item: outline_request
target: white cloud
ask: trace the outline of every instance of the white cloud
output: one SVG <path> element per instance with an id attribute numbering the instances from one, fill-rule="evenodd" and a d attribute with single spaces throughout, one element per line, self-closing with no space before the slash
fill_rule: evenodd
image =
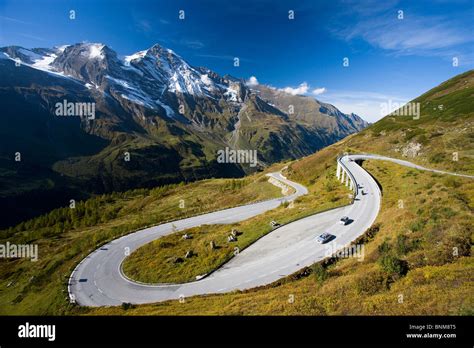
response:
<path id="1" fill-rule="evenodd" d="M 139 19 L 141 20 L 136 21 L 136 26 L 139 31 L 146 33 L 152 32 L 153 28 L 152 29 L 152 25 L 149 20 L 143 19 Z"/>
<path id="2" fill-rule="evenodd" d="M 403 19 L 397 19 L 398 10 L 391 4 L 387 6 L 374 6 L 370 2 L 370 8 L 361 7 L 359 2 L 353 3 L 349 2 L 348 7 L 352 10 L 343 14 L 342 18 L 339 17 L 340 27 L 331 31 L 347 41 L 360 38 L 364 40 L 373 46 L 401 55 L 444 56 L 452 56 L 452 48 L 474 41 L 474 37 L 463 27 L 462 22 L 467 22 L 464 17 L 455 19 L 444 16 L 420 16 L 413 13 L 405 13 Z M 349 27 L 345 25 L 344 16 L 354 17 L 354 11 L 356 15 L 356 23 Z"/>
<path id="3" fill-rule="evenodd" d="M 322 87 L 323 88 L 317 88 L 312 91 L 313 96 L 314 95 L 318 95 L 322 94 L 326 92 L 326 88 Z"/>
<path id="4" fill-rule="evenodd" d="M 181 41 L 180 39 L 180 44 L 192 49 L 200 49 L 206 46 L 205 45 L 203 42 L 202 42 L 198 40 L 192 40 L 182 39 Z"/>
<path id="5" fill-rule="evenodd" d="M 247 80 L 246 85 L 251 87 L 256 86 L 259 84 L 259 83 L 256 77 L 254 76 L 252 76 Z"/>
<path id="6" fill-rule="evenodd" d="M 9 21 L 22 24 L 31 24 L 29 23 L 15 18 L 4 16 L 0 16 L 0 19 L 3 20 Z"/>
<path id="7" fill-rule="evenodd" d="M 308 94 L 311 88 L 311 87 L 307 82 L 303 82 L 297 87 L 296 88 L 292 87 L 279 88 L 278 90 L 293 95 L 303 95 Z M 315 95 L 319 95 L 324 93 L 326 92 L 326 88 L 324 87 L 320 87 L 322 88 L 316 88 L 311 91 L 311 94 Z"/>
<path id="8" fill-rule="evenodd" d="M 349 37 L 353 37 L 360 36 L 373 45 L 378 46 L 384 49 L 396 51 L 400 53 L 409 54 L 417 53 L 419 51 L 424 51 L 442 49 L 464 43 L 471 40 L 466 34 L 451 27 L 444 22 L 439 22 L 437 20 L 417 18 L 403 21 L 372 20 L 356 27 Z"/>
<path id="9" fill-rule="evenodd" d="M 308 91 L 310 87 L 309 86 L 306 82 L 302 82 L 297 88 L 287 87 L 278 90 L 294 95 L 297 95 L 306 94 Z"/>

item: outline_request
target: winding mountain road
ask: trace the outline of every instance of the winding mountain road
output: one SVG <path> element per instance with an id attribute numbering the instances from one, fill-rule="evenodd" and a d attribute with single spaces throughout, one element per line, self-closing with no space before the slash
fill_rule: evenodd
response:
<path id="1" fill-rule="evenodd" d="M 149 303 L 198 295 L 218 293 L 247 289 L 267 284 L 293 273 L 322 259 L 349 244 L 366 231 L 375 221 L 381 205 L 381 193 L 377 184 L 370 174 L 354 161 L 359 160 L 373 159 L 390 161 L 413 168 L 446 174 L 455 174 L 424 168 L 409 162 L 382 156 L 381 155 L 347 155 L 337 159 L 339 164 L 350 176 L 354 184 L 354 201 L 351 205 L 316 214 L 285 225 L 266 235 L 242 251 L 217 270 L 201 280 L 183 284 L 162 284 L 158 285 L 144 284 L 127 279 L 121 272 L 121 266 L 126 256 L 126 250 L 130 253 L 142 246 L 162 236 L 181 230 L 205 224 L 229 224 L 245 220 L 277 207 L 283 202 L 292 200 L 309 192 L 301 185 L 286 179 L 279 173 L 271 173 L 270 176 L 294 188 L 295 192 L 288 196 L 210 213 L 173 222 L 177 229 L 173 230 L 172 223 L 167 223 L 135 232 L 112 241 L 91 253 L 79 263 L 71 275 L 68 287 L 70 299 L 83 306 L 110 306 L 119 305 L 125 302 L 137 304 Z M 329 232 L 337 238 L 323 245 L 317 243 L 315 238 L 324 232 Z M 347 216 L 353 221 L 347 225 L 340 225 L 339 221 L 342 216 Z M 459 175 L 467 177 L 474 178 L 468 175 Z"/>

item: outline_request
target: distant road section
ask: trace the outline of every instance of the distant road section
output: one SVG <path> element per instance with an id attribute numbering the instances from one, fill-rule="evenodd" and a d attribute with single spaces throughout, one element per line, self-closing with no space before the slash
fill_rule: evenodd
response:
<path id="1" fill-rule="evenodd" d="M 372 159 L 388 161 L 396 163 L 403 166 L 414 168 L 420 170 L 433 172 L 441 174 L 457 176 L 469 178 L 473 178 L 474 179 L 473 175 L 462 174 L 427 168 L 407 161 L 388 157 L 370 154 L 361 154 L 356 156 L 359 159 L 365 159 L 367 160 Z"/>

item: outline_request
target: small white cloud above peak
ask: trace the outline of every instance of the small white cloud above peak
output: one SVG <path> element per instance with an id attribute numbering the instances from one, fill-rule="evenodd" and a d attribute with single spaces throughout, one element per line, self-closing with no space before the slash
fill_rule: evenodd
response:
<path id="1" fill-rule="evenodd" d="M 306 82 L 304 82 L 299 85 L 299 86 L 295 88 L 291 87 L 287 87 L 280 89 L 279 90 L 287 93 L 293 95 L 299 95 L 306 94 L 308 91 L 310 87 L 309 86 Z"/>
<path id="2" fill-rule="evenodd" d="M 322 87 L 323 88 L 317 88 L 312 91 L 313 96 L 314 95 L 318 95 L 322 94 L 326 92 L 326 88 Z"/>
<path id="3" fill-rule="evenodd" d="M 327 91 L 325 87 L 316 88 L 312 90 L 311 91 L 311 87 L 307 82 L 303 82 L 297 87 L 291 87 L 279 88 L 276 90 L 283 92 L 293 95 L 306 95 L 310 94 L 315 95 L 319 95 L 324 93 Z"/>
<path id="4" fill-rule="evenodd" d="M 257 86 L 259 83 L 256 77 L 254 76 L 252 76 L 247 80 L 246 85 L 252 87 Z"/>

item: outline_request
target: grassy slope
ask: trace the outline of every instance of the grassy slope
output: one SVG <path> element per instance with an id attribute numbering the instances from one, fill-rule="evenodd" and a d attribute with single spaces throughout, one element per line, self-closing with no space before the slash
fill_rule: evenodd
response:
<path id="1" fill-rule="evenodd" d="M 409 116 L 387 116 L 361 132 L 349 138 L 346 142 L 346 146 L 363 151 L 372 152 L 394 157 L 407 159 L 423 166 L 474 175 L 474 71 L 469 71 L 445 82 L 414 100 L 420 103 L 420 118 L 416 120 Z M 419 146 L 419 152 L 405 150 Z M 453 155 L 456 151 L 458 155 L 458 160 L 453 160 Z M 442 110 L 438 109 L 442 105 Z"/>
<path id="2" fill-rule="evenodd" d="M 119 307 L 112 308 L 82 309 L 79 313 L 96 314 L 123 314 L 184 315 L 188 314 L 273 315 L 285 314 L 322 315 L 336 315 L 355 314 L 359 315 L 442 314 L 474 314 L 473 285 L 472 281 L 474 262 L 471 252 L 472 224 L 472 210 L 474 206 L 474 182 L 470 179 L 446 177 L 431 173 L 412 170 L 390 163 L 373 161 L 365 163 L 365 167 L 379 180 L 384 189 L 383 208 L 375 223 L 380 227 L 376 235 L 365 243 L 365 256 L 363 262 L 353 258 L 340 260 L 327 268 L 327 279 L 319 282 L 314 274 L 304 277 L 296 275 L 260 289 L 221 295 L 188 298 L 184 303 L 175 301 L 139 306 L 126 310 Z M 408 264 L 408 272 L 404 275 L 391 272 L 380 263 L 386 253 Z M 295 303 L 289 303 L 290 295 L 294 295 Z M 453 247 L 458 247 L 457 256 L 453 255 Z M 322 159 L 319 153 L 310 159 Z M 403 208 L 399 208 L 399 199 L 403 200 Z M 404 297 L 399 304 L 400 295 Z"/>
<path id="3" fill-rule="evenodd" d="M 71 225 L 65 217 L 69 217 L 69 207 L 56 210 L 49 215 L 38 218 L 9 230 L 0 231 L 0 244 L 8 242 L 20 244 L 31 243 L 38 244 L 39 260 L 35 262 L 19 259 L 0 259 L 0 314 L 63 314 L 69 307 L 66 300 L 66 292 L 67 280 L 74 266 L 91 251 L 101 244 L 118 236 L 148 225 L 229 207 L 253 201 L 281 196 L 278 188 L 266 182 L 267 178 L 262 174 L 256 174 L 243 179 L 233 180 L 218 179 L 201 181 L 187 185 L 178 185 L 150 190 L 136 190 L 121 194 L 105 195 L 86 202 L 83 217 L 74 216 Z M 184 208 L 180 208 L 180 199 L 184 200 Z M 78 202 L 77 209 L 83 204 Z"/>

